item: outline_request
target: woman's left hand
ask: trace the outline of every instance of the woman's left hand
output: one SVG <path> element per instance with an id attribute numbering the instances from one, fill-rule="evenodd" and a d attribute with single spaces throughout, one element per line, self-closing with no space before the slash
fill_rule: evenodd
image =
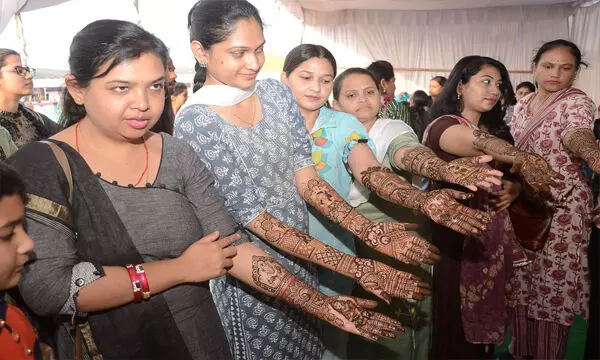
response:
<path id="1" fill-rule="evenodd" d="M 491 219 L 487 213 L 467 207 L 457 202 L 457 199 L 462 200 L 469 199 L 472 195 L 450 189 L 445 189 L 441 190 L 434 190 L 423 194 L 421 199 L 419 199 L 419 210 L 435 222 L 464 235 L 468 235 L 476 233 L 486 230 Z"/>

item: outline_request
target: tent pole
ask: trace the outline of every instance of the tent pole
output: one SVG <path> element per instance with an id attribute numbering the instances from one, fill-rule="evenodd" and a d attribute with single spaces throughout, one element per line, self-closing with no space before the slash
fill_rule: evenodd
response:
<path id="1" fill-rule="evenodd" d="M 16 12 L 14 16 L 16 25 L 16 34 L 21 46 L 20 52 L 21 56 L 21 60 L 24 66 L 27 66 L 28 58 L 28 56 L 26 46 L 26 41 L 25 37 L 24 28 L 20 12 Z"/>

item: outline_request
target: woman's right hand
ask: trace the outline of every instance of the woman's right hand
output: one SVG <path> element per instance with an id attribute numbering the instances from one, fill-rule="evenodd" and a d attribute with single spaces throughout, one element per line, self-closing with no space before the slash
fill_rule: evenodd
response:
<path id="1" fill-rule="evenodd" d="M 236 233 L 223 238 L 219 239 L 219 232 L 215 232 L 202 238 L 191 245 L 176 259 L 180 266 L 183 282 L 188 283 L 203 282 L 225 275 L 228 269 L 233 266 L 233 262 L 232 258 L 237 255 L 237 248 L 229 245 L 240 239 L 240 235 Z"/>
<path id="2" fill-rule="evenodd" d="M 326 297 L 325 301 L 320 308 L 320 313 L 316 315 L 327 321 L 331 324 L 345 331 L 376 341 L 382 338 L 395 339 L 395 332 L 404 332 L 404 328 L 400 322 L 385 315 L 370 310 L 377 306 L 377 302 L 369 300 L 348 296 L 339 295 Z"/>
<path id="3" fill-rule="evenodd" d="M 515 161 L 511 169 L 511 173 L 519 173 L 532 189 L 536 192 L 540 192 L 546 195 L 550 195 L 551 193 L 550 187 L 558 187 L 557 180 L 564 180 L 564 176 L 554 171 L 541 155 L 522 152 L 516 156 Z"/>

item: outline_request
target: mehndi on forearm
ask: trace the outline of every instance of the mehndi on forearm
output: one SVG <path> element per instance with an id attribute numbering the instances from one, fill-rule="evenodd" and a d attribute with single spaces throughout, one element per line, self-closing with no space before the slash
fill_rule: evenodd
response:
<path id="1" fill-rule="evenodd" d="M 447 166 L 446 162 L 436 156 L 432 150 L 424 146 L 417 146 L 406 150 L 399 160 L 397 156 L 393 156 L 396 164 L 403 169 L 413 174 L 423 176 L 436 181 L 443 180 L 442 173 L 443 169 Z"/>
<path id="2" fill-rule="evenodd" d="M 577 156 L 585 161 L 592 170 L 596 173 L 600 173 L 600 148 L 597 143 L 593 130 L 581 128 L 570 131 L 564 138 L 564 145 Z"/>

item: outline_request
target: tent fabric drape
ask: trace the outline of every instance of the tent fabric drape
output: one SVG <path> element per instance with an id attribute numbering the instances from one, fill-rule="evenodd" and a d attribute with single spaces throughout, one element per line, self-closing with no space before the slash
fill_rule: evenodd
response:
<path id="1" fill-rule="evenodd" d="M 448 75 L 446 71 L 450 70 L 461 57 L 475 54 L 493 57 L 503 62 L 509 70 L 519 70 L 525 73 L 510 73 L 513 84 L 530 79 L 531 60 L 535 51 L 543 42 L 559 38 L 569 38 L 568 19 L 575 9 L 565 4 L 548 6 L 527 6 L 456 10 L 420 11 L 382 11 L 366 10 L 330 12 L 304 11 L 304 25 L 303 42 L 323 44 L 333 52 L 340 67 L 365 66 L 372 60 L 388 60 L 398 69 L 396 73 L 398 91 L 411 91 L 426 88 L 430 79 L 437 75 Z"/>
<path id="2" fill-rule="evenodd" d="M 576 82 L 576 86 L 582 89 L 599 105 L 600 103 L 600 2 L 592 6 L 584 8 L 579 8 L 574 15 L 571 28 L 571 40 L 579 46 L 584 56 L 584 60 L 590 64 L 588 69 L 583 68 L 580 73 Z"/>

